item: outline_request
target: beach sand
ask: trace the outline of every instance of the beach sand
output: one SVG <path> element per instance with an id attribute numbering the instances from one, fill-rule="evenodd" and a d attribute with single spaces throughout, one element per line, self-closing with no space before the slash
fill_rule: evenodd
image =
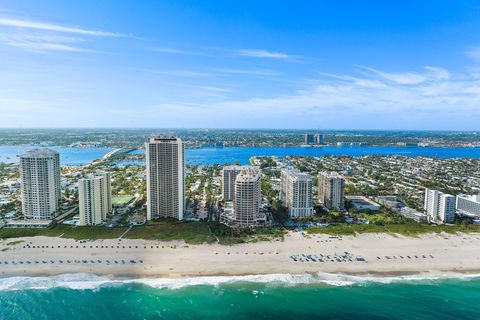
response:
<path id="1" fill-rule="evenodd" d="M 179 241 L 169 242 L 138 240 L 100 240 L 83 243 L 70 239 L 47 237 L 35 237 L 1 240 L 0 245 L 0 277 L 15 276 L 46 276 L 70 273 L 88 273 L 116 278 L 144 278 L 155 277 L 172 278 L 197 276 L 282 274 L 327 273 L 393 275 L 422 274 L 480 273 L 480 234 L 427 234 L 416 238 L 381 234 L 364 234 L 355 236 L 331 237 L 327 235 L 317 235 L 305 236 L 297 232 L 290 232 L 283 241 L 249 243 L 230 246 L 213 244 L 191 245 Z M 360 256 L 367 261 L 361 261 L 334 262 L 295 261 L 289 256 L 308 255 L 337 255 L 346 251 L 355 257 Z"/>

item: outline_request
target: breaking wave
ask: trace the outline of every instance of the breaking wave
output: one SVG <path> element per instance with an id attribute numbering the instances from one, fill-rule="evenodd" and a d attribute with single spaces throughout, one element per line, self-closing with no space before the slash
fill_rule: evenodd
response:
<path id="1" fill-rule="evenodd" d="M 132 284 L 139 284 L 155 288 L 176 289 L 192 286 L 216 286 L 239 283 L 254 283 L 269 284 L 281 286 L 289 286 L 322 284 L 328 286 L 342 286 L 365 285 L 370 283 L 387 284 L 399 282 L 417 282 L 421 283 L 448 280 L 448 279 L 465 280 L 480 278 L 480 274 L 458 274 L 438 275 L 422 274 L 399 276 L 383 276 L 365 275 L 359 276 L 340 274 L 323 273 L 309 274 L 299 274 L 295 275 L 289 274 L 252 275 L 240 276 L 215 276 L 172 278 L 115 279 L 83 273 L 75 273 L 44 277 L 14 277 L 0 278 L 0 291 L 37 290 L 45 290 L 57 288 L 65 288 L 75 290 L 93 290 L 105 287 L 111 287 Z"/>

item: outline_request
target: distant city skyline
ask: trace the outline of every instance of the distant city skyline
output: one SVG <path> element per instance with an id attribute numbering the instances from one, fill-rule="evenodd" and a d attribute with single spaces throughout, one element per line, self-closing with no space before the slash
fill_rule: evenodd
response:
<path id="1" fill-rule="evenodd" d="M 447 2 L 422 1 L 345 1 L 341 2 L 213 1 L 140 2 L 131 0 L 121 2 L 4 0 L 0 5 L 0 72 L 0 128 L 208 128 L 334 130 L 477 130 L 480 110 L 480 5 L 477 1 Z"/>

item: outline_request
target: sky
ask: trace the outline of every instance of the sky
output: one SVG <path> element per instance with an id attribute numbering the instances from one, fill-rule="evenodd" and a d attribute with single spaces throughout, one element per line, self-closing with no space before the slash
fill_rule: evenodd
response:
<path id="1" fill-rule="evenodd" d="M 269 1 L 240 1 L 178 0 L 174 1 L 104 0 L 0 0 L 0 128 L 62 127 L 183 128 L 374 129 L 429 130 L 480 130 L 480 1 L 407 0 Z"/>

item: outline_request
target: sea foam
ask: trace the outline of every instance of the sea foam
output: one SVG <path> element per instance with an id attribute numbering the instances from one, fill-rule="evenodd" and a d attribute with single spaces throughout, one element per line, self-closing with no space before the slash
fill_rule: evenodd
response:
<path id="1" fill-rule="evenodd" d="M 161 289 L 180 289 L 185 287 L 205 285 L 217 287 L 223 285 L 242 283 L 257 283 L 276 286 L 314 285 L 316 284 L 330 286 L 345 286 L 375 284 L 388 284 L 398 282 L 416 282 L 420 283 L 440 281 L 449 279 L 466 280 L 480 278 L 480 274 L 454 274 L 438 275 L 422 274 L 399 276 L 382 276 L 366 275 L 358 276 L 341 274 L 323 273 L 319 272 L 315 274 L 278 274 L 235 276 L 215 276 L 172 278 L 150 278 L 128 279 L 112 279 L 105 277 L 82 273 L 66 274 L 44 277 L 12 277 L 0 278 L 0 291 L 35 290 L 47 290 L 57 288 L 65 288 L 75 290 L 93 290 L 105 287 L 119 286 L 131 284 L 138 284 Z"/>

